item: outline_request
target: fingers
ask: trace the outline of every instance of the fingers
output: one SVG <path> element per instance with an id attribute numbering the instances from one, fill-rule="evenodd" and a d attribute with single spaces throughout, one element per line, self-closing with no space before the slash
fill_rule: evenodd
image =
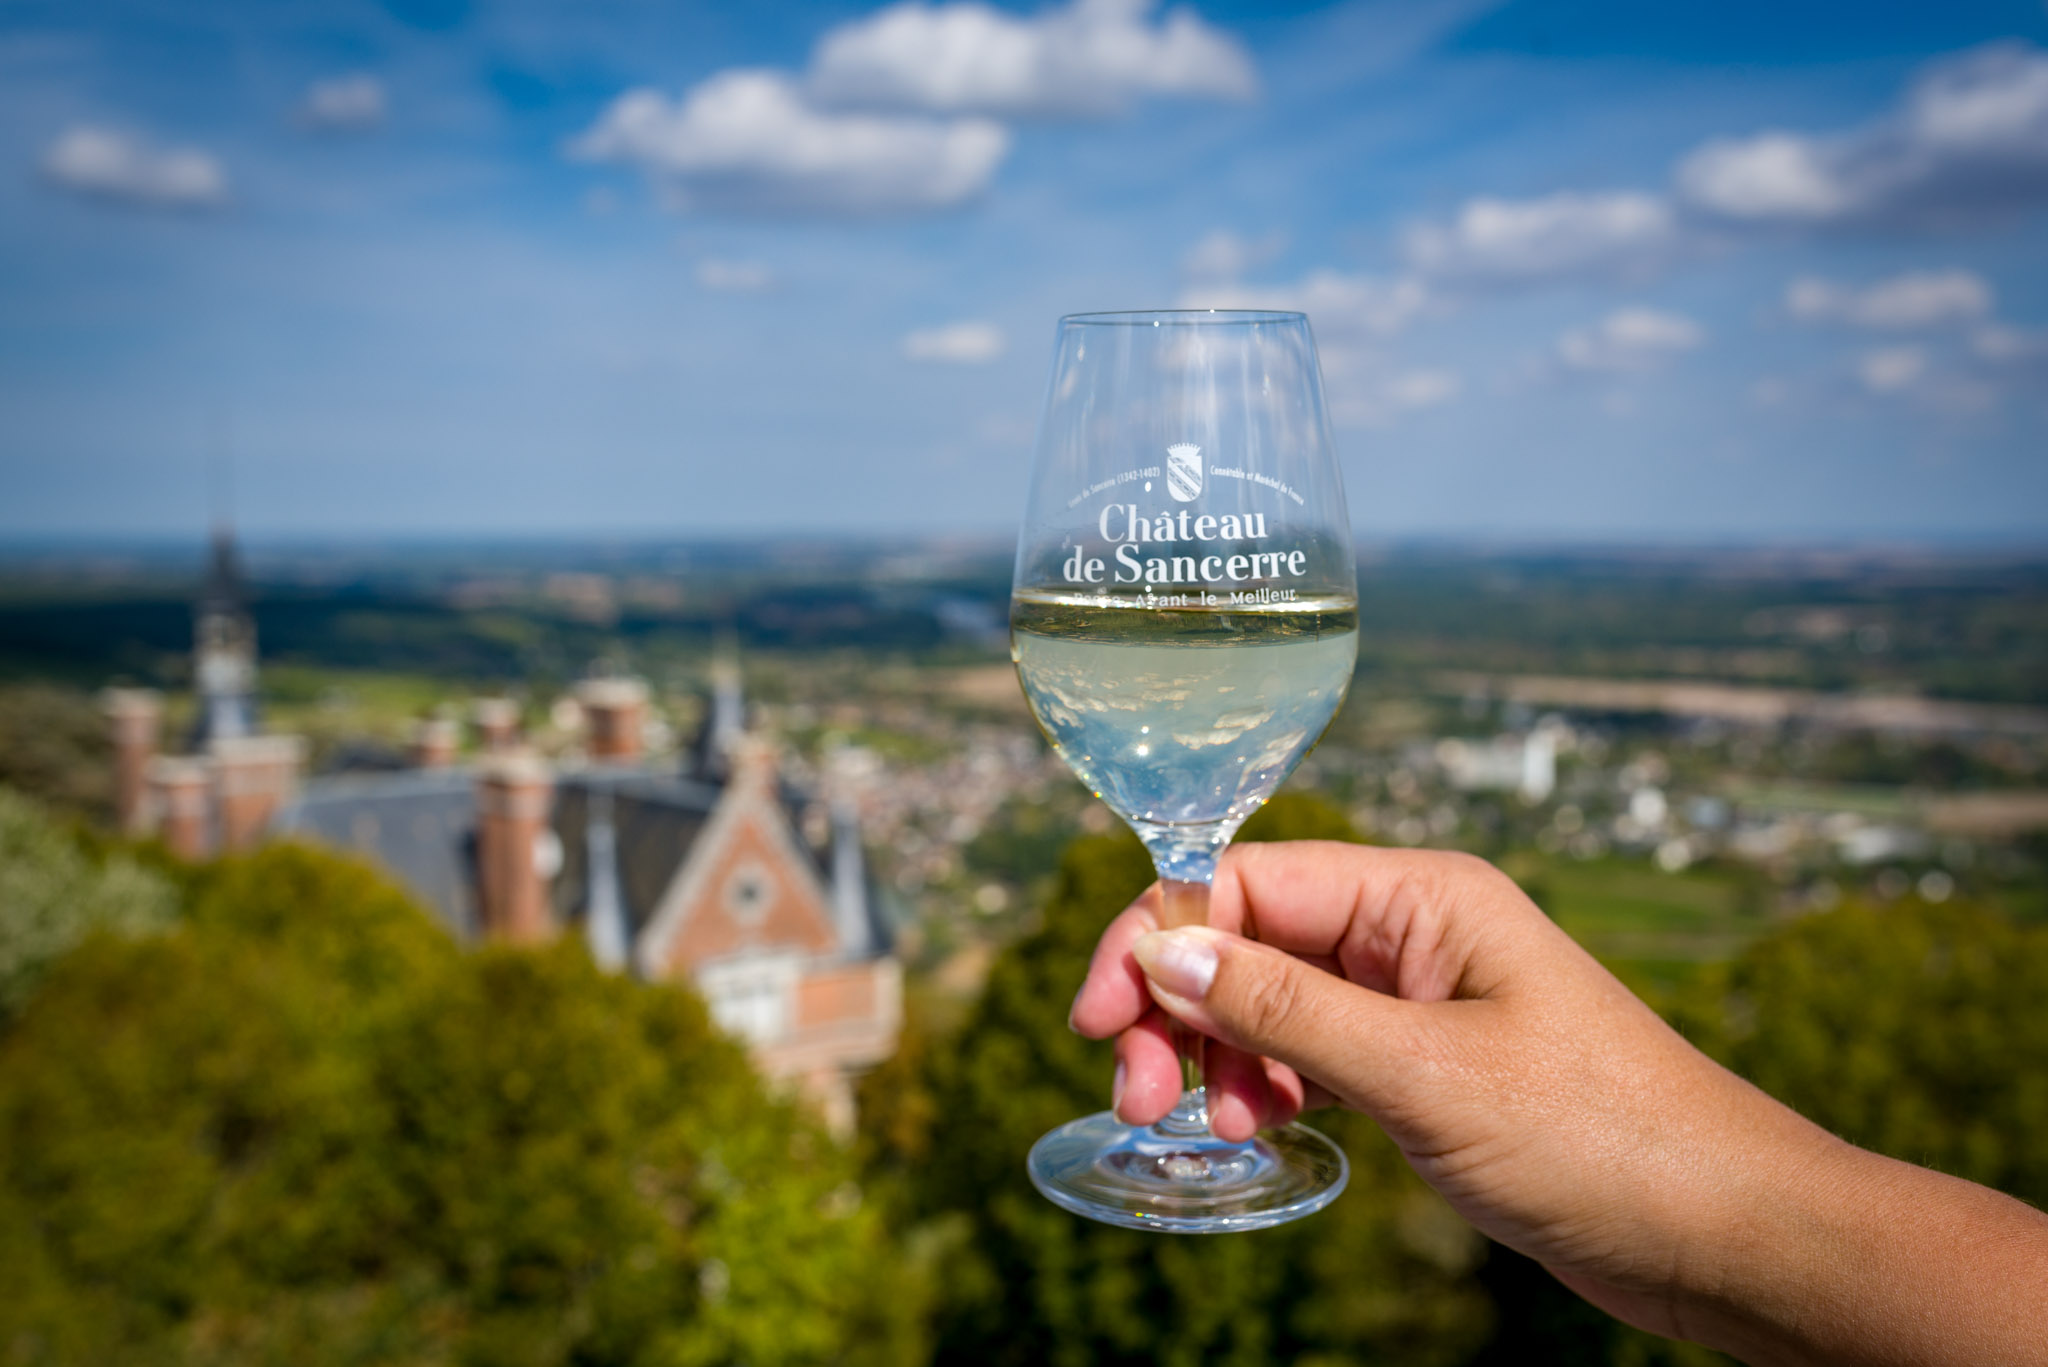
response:
<path id="1" fill-rule="evenodd" d="M 1485 990 L 1473 981 L 1474 949 L 1506 934 L 1550 928 L 1546 918 L 1501 875 L 1483 862 L 1462 855 L 1422 851 L 1394 851 L 1329 842 L 1236 846 L 1226 853 L 1215 878 L 1208 924 L 1335 968 L 1348 980 L 1408 1000 L 1433 1001 Z"/>
<path id="2" fill-rule="evenodd" d="M 1204 1061 L 1214 1132 L 1227 1139 L 1244 1140 L 1259 1128 L 1286 1124 L 1298 1114 L 1313 1092 L 1318 1093 L 1317 1104 L 1330 1104 L 1328 1095 L 1308 1086 L 1289 1068 L 1209 1040 Z M 1128 1124 L 1152 1124 L 1163 1118 L 1175 1105 L 1181 1093 L 1183 1072 L 1170 1034 L 1170 1019 L 1156 1006 L 1117 1038 L 1117 1066 L 1112 1089 L 1112 1110 Z"/>
<path id="3" fill-rule="evenodd" d="M 1489 965 L 1475 962 L 1475 948 L 1519 932 L 1554 933 L 1554 927 L 1509 881 L 1483 862 L 1461 855 L 1423 851 L 1391 851 L 1331 842 L 1294 842 L 1231 848 L 1219 867 L 1209 906 L 1208 925 L 1268 944 L 1378 991 L 1422 1002 L 1487 992 L 1498 975 Z M 1128 952 L 1137 938 L 1160 927 L 1157 884 L 1111 923 L 1098 945 L 1070 1016 L 1070 1026 L 1090 1038 L 1107 1038 L 1135 1023 L 1151 1005 L 1142 973 Z"/>
<path id="4" fill-rule="evenodd" d="M 1263 1059 L 1213 1041 L 1205 1047 L 1204 1070 L 1212 1133 L 1233 1143 L 1248 1140 L 1265 1123 L 1272 1112 L 1274 1100 Z"/>
<path id="5" fill-rule="evenodd" d="M 1180 1096 L 1182 1075 L 1178 1057 L 1170 1037 L 1170 1021 L 1158 1008 L 1152 1006 L 1137 1023 L 1119 1034 L 1116 1045 L 1117 1065 L 1112 1090 L 1112 1111 L 1127 1124 L 1154 1124 L 1170 1112 Z"/>
<path id="6" fill-rule="evenodd" d="M 1266 1073 L 1273 1102 L 1265 1122 L 1272 1126 L 1286 1125 L 1311 1104 L 1318 1105 L 1334 1104 L 1334 1099 L 1324 1090 L 1309 1083 L 1288 1066 L 1269 1059 L 1260 1059 Z M 1311 1096 L 1318 1093 L 1321 1099 L 1311 1102 Z"/>
<path id="7" fill-rule="evenodd" d="M 1379 1115 L 1407 1106 L 1417 1077 L 1431 1071 L 1413 1066 L 1424 1053 L 1425 1024 L 1416 1005 L 1345 981 L 1271 947 L 1205 926 L 1144 935 L 1131 946 L 1158 1004 L 1182 1022 L 1247 1054 L 1263 1055 L 1323 1084 L 1344 1104 Z"/>
<path id="8" fill-rule="evenodd" d="M 1157 929 L 1156 884 L 1113 921 L 1098 943 L 1085 978 L 1070 1011 L 1069 1027 L 1089 1038 L 1104 1039 L 1132 1027 L 1153 1006 L 1142 972 L 1129 952 L 1131 944 L 1142 935 Z"/>

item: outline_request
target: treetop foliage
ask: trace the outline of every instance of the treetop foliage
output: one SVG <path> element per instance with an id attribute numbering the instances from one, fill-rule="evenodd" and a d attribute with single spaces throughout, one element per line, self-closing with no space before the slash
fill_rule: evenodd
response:
<path id="1" fill-rule="evenodd" d="M 2018 923 L 1979 905 L 1909 901 L 1888 905 L 1857 903 L 1796 922 L 1757 943 L 1679 1002 L 1673 1016 L 1704 1049 L 1807 1116 L 1856 1144 L 1982 1183 L 2048 1208 L 2048 956 L 2048 925 Z"/>
<path id="2" fill-rule="evenodd" d="M 899 1055 L 865 1079 L 858 1152 L 840 1150 L 801 1109 L 768 1093 L 691 993 L 600 974 L 574 942 L 541 949 L 461 949 L 399 889 L 362 863 L 294 845 L 187 869 L 80 837 L 19 796 L 0 797 L 0 1363 L 327 1367 L 354 1363 L 557 1367 L 938 1362 L 1089 1364 L 1705 1364 L 1720 1358 L 1624 1330 L 1462 1224 L 1367 1120 L 1335 1111 L 1310 1117 L 1352 1156 L 1351 1189 L 1327 1211 L 1290 1227 L 1225 1238 L 1178 1238 L 1090 1225 L 1042 1201 L 1024 1176 L 1023 1155 L 1045 1130 L 1106 1104 L 1112 1052 L 1065 1029 L 1067 1006 L 1102 926 L 1153 878 L 1142 848 L 1126 834 L 1082 838 L 1067 849 L 1038 929 L 998 957 L 981 998 L 947 1029 L 915 1011 Z M 1702 1047 L 1845 1138 L 2048 1204 L 2048 931 L 1979 907 L 1900 900 L 1789 921 L 1689 987 L 1669 1012 Z M 1286 797 L 1254 818 L 1243 839 L 1351 838 L 1341 813 L 1310 797 Z"/>
<path id="3" fill-rule="evenodd" d="M 892 1281 L 898 1266 L 875 1210 L 864 1207 L 848 1161 L 800 1111 L 765 1094 L 739 1048 L 714 1030 L 694 996 L 600 974 L 576 946 L 462 953 L 398 890 L 364 866 L 303 847 L 281 846 L 216 866 L 197 882 L 185 924 L 148 940 L 91 939 L 57 966 L 0 1044 L 0 1355 L 17 1362 L 667 1364 L 834 1362 L 915 1354 L 915 1297 Z"/>
<path id="4" fill-rule="evenodd" d="M 1065 1015 L 1101 928 L 1153 880 L 1149 860 L 1134 838 L 1121 833 L 1079 839 L 1067 851 L 1040 930 L 1001 956 L 964 1027 L 947 1039 L 915 1038 L 911 1066 L 876 1073 L 862 1095 L 873 1168 L 892 1181 L 906 1221 L 917 1222 L 944 1268 L 933 1327 L 941 1360 L 984 1363 L 1333 1363 L 1381 1359 L 1423 1364 L 1462 1362 L 1484 1337 L 1490 1310 L 1469 1273 L 1482 1254 L 1481 1242 L 1408 1169 L 1390 1143 L 1359 1117 L 1332 1113 L 1316 1117 L 1351 1153 L 1352 1187 L 1326 1213 L 1297 1225 L 1225 1238 L 1179 1238 L 1093 1225 L 1048 1205 L 1031 1187 L 1022 1164 L 1029 1147 L 1046 1129 L 1107 1105 L 1112 1058 L 1108 1044 L 1086 1041 L 1065 1028 Z M 1338 813 L 1312 798 L 1288 797 L 1255 817 L 1243 839 L 1356 837 Z"/>
<path id="5" fill-rule="evenodd" d="M 176 906 L 176 891 L 168 880 L 124 853 L 114 851 L 101 858 L 33 802 L 0 786 L 0 1025 L 21 1008 L 51 965 L 94 932 L 140 933 L 168 925 Z"/>

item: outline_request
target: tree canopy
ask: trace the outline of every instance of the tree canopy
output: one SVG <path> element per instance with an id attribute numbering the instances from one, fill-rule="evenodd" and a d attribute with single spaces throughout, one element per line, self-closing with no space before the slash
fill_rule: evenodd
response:
<path id="1" fill-rule="evenodd" d="M 183 926 L 147 940 L 91 939 L 57 966 L 0 1044 L 0 1313 L 0 1350 L 18 1362 L 663 1364 L 816 1363 L 915 1356 L 915 1309 L 875 1210 L 863 1204 L 848 1161 L 798 1110 L 765 1094 L 738 1047 L 714 1031 L 692 995 L 601 975 L 578 948 L 462 953 L 405 895 L 363 866 L 302 847 L 276 846 L 201 875 Z"/>
<path id="2" fill-rule="evenodd" d="M 1858 903 L 1792 923 L 1715 972 L 1679 1007 L 1675 1018 L 1704 1048 L 1793 1108 L 1858 1145 L 1974 1180 L 2048 1208 L 2048 926 L 2017 922 L 1983 906 L 1905 900 L 1887 905 Z"/>
<path id="3" fill-rule="evenodd" d="M 934 1330 L 941 1360 L 998 1364 L 1461 1362 L 1485 1339 L 1490 1307 L 1470 1275 L 1484 1245 L 1408 1168 L 1388 1141 L 1359 1117 L 1326 1112 L 1315 1119 L 1345 1146 L 1355 1165 L 1349 1190 L 1325 1213 L 1293 1226 L 1224 1238 L 1179 1238 L 1094 1225 L 1050 1206 L 1032 1188 L 1022 1166 L 1027 1149 L 1046 1129 L 1107 1105 L 1111 1050 L 1069 1032 L 1064 1018 L 1098 933 L 1154 876 L 1142 846 L 1123 833 L 1082 838 L 1068 849 L 1040 928 L 997 960 L 978 1004 L 954 1037 L 916 1042 L 909 1066 L 874 1076 L 863 1098 L 876 1168 L 897 1174 L 904 1212 L 941 1251 Z M 1288 797 L 1255 817 L 1242 839 L 1353 836 L 1340 815 L 1314 799 Z"/>
<path id="4" fill-rule="evenodd" d="M 1046 1204 L 1024 1176 L 1024 1154 L 1044 1130 L 1106 1104 L 1111 1052 L 1066 1030 L 1065 1013 L 1101 927 L 1152 879 L 1145 853 L 1129 835 L 1084 837 L 1068 848 L 1036 929 L 998 956 L 981 997 L 951 1029 L 914 1016 L 900 1053 L 864 1081 L 860 1145 L 841 1150 L 802 1109 L 769 1093 L 690 992 L 600 974 L 578 947 L 462 949 L 399 889 L 362 863 L 291 844 L 184 870 L 86 838 L 0 790 L 0 1363 L 234 1367 L 481 1363 L 541 1367 L 948 1363 L 1608 1364 L 1613 1367 L 1720 1362 L 1713 1354 L 1630 1332 L 1573 1298 L 1537 1267 L 1470 1232 L 1364 1118 L 1328 1111 L 1310 1117 L 1351 1154 L 1352 1187 L 1327 1211 L 1290 1227 L 1224 1238 L 1178 1238 L 1096 1226 Z M 1900 900 L 1789 920 L 1675 999 L 1672 1016 L 1701 1046 L 1851 1141 L 2048 1202 L 2048 932 L 1979 907 Z M 1351 838 L 1342 814 L 1312 798 L 1288 797 L 1254 818 L 1243 839 Z"/>
<path id="5" fill-rule="evenodd" d="M 119 850 L 101 855 L 22 795 L 0 786 L 0 1023 L 22 1007 L 51 965 L 94 932 L 136 933 L 167 925 L 175 912 L 176 890 L 169 880 Z"/>

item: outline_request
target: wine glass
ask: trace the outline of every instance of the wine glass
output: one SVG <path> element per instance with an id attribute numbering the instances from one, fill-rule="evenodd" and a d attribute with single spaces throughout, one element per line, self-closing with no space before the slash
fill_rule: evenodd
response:
<path id="1" fill-rule="evenodd" d="M 1035 716 L 1060 757 L 1139 835 L 1161 878 L 1163 925 L 1204 924 L 1216 862 L 1238 828 L 1275 790 L 1329 725 L 1356 666 L 1356 571 L 1339 469 L 1329 437 L 1317 356 L 1308 320 L 1302 313 L 1202 310 L 1069 315 L 1061 320 L 1016 562 L 1011 614 L 1013 660 Z M 1344 1188 L 1349 1165 L 1331 1140 L 1297 1123 L 1233 1144 L 1210 1133 L 1199 1034 L 1175 1027 L 1186 1087 L 1174 1112 L 1154 1126 L 1130 1126 L 1104 1111 L 1047 1133 L 1032 1149 L 1027 1167 L 1040 1192 L 1069 1211 L 1112 1224 L 1184 1232 L 1217 1232 L 1275 1225 L 1319 1210 Z"/>

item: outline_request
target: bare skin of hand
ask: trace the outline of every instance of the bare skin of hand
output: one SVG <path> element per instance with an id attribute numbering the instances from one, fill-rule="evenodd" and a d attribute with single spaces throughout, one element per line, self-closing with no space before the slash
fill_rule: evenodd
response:
<path id="1" fill-rule="evenodd" d="M 1481 1232 L 1540 1261 L 1570 1289 L 1638 1328 L 1708 1344 L 1757 1363 L 2048 1364 L 2048 1215 L 1982 1187 L 1871 1154 L 1829 1135 L 1699 1053 L 1562 932 L 1502 874 L 1471 856 L 1304 842 L 1234 848 L 1219 868 L 1206 927 L 1159 931 L 1157 887 L 1118 917 L 1102 938 L 1069 1019 L 1084 1036 L 1117 1039 L 1116 1111 L 1127 1123 L 1155 1123 L 1174 1105 L 1180 1081 L 1167 1016 L 1206 1034 L 1213 1129 L 1227 1139 L 1290 1120 L 1304 1105 L 1339 1104 L 1373 1117 L 1420 1174 Z"/>

